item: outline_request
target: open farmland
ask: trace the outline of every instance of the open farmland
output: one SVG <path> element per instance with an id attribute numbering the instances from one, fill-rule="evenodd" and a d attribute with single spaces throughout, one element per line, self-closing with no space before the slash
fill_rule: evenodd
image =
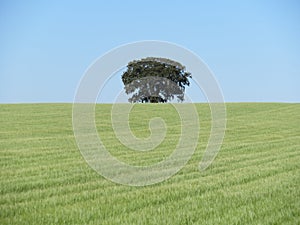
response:
<path id="1" fill-rule="evenodd" d="M 300 104 L 262 103 L 227 103 L 227 128 L 222 148 L 211 166 L 203 172 L 198 172 L 198 165 L 205 150 L 210 130 L 210 113 L 208 104 L 196 104 L 201 127 L 198 146 L 192 158 L 182 170 L 168 180 L 154 185 L 142 187 L 133 187 L 116 184 L 102 177 L 87 165 L 77 147 L 72 128 L 72 104 L 20 104 L 0 105 L 0 175 L 0 224 L 215 224 L 300 224 Z M 98 104 L 96 108 L 96 123 L 99 134 L 110 152 L 122 161 L 134 165 L 148 165 L 161 161 L 172 152 L 180 135 L 180 123 L 178 114 L 170 104 L 136 104 L 130 115 L 130 124 L 134 134 L 139 137 L 147 137 L 150 133 L 148 129 L 149 119 L 156 115 L 164 118 L 168 128 L 167 136 L 157 149 L 147 152 L 136 152 L 128 149 L 121 145 L 114 135 L 110 120 L 110 104 Z"/>

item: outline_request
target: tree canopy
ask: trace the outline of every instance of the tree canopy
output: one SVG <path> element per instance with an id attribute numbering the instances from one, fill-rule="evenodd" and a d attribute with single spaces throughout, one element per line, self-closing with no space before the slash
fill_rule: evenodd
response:
<path id="1" fill-rule="evenodd" d="M 176 97 L 179 102 L 184 101 L 184 96 L 185 86 L 190 86 L 189 78 L 192 78 L 191 73 L 187 72 L 184 66 L 177 62 L 169 59 L 163 58 L 159 58 L 150 57 L 146 58 L 129 62 L 127 66 L 127 70 L 122 74 L 122 80 L 125 86 L 125 90 L 126 94 L 131 94 L 131 97 L 127 100 L 130 102 L 148 102 L 152 103 L 167 102 L 174 99 Z"/>

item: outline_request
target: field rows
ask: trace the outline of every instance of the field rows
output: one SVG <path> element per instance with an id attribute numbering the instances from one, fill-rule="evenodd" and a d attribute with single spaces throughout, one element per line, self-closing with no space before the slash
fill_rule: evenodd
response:
<path id="1" fill-rule="evenodd" d="M 197 104 L 201 127 L 198 146 L 193 156 L 184 168 L 168 180 L 154 185 L 142 187 L 133 187 L 116 184 L 102 177 L 87 165 L 77 147 L 72 130 L 72 104 L 34 104 L 0 105 L 0 173 L 1 177 L 0 186 L 0 224 L 300 224 L 300 104 L 260 103 L 227 103 L 227 130 L 221 150 L 211 166 L 203 172 L 199 172 L 198 166 L 206 147 L 210 130 L 210 112 L 207 104 Z M 151 104 L 135 105 L 130 117 L 130 124 L 134 134 L 140 137 L 147 137 L 150 133 L 148 129 L 149 119 L 156 116 L 164 118 L 168 128 L 166 139 L 156 150 L 147 152 L 137 152 L 124 147 L 114 135 L 110 120 L 110 104 L 96 106 L 96 122 L 99 135 L 110 152 L 120 160 L 133 165 L 149 165 L 162 160 L 169 155 L 176 146 L 180 132 L 180 120 L 173 107 L 167 104 Z"/>

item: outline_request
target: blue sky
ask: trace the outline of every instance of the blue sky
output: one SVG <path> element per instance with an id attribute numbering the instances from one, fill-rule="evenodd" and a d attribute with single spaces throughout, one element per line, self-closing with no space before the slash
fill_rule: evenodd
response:
<path id="1" fill-rule="evenodd" d="M 0 1 L 0 103 L 47 102 L 72 102 L 80 79 L 90 64 L 97 58 L 113 48 L 131 42 L 146 40 L 159 40 L 171 42 L 188 48 L 198 55 L 212 70 L 222 89 L 226 102 L 300 102 L 300 2 L 295 0 L 279 1 L 264 1 L 259 0 L 245 1 L 129 1 L 9 1 Z M 123 88 L 117 75 L 111 84 L 118 92 Z M 113 101 L 113 94 L 108 90 L 103 101 Z"/>

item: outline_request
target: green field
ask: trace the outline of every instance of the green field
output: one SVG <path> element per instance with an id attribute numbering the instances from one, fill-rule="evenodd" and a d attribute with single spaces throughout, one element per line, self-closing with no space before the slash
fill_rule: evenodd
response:
<path id="1" fill-rule="evenodd" d="M 210 112 L 207 104 L 197 104 L 201 127 L 199 143 L 194 155 L 185 167 L 171 178 L 161 183 L 144 187 L 133 187 L 116 184 L 102 177 L 88 166 L 77 147 L 72 128 L 72 104 L 24 104 L 0 105 L 0 172 L 1 176 L 0 187 L 0 224 L 211 224 L 300 224 L 300 104 L 260 103 L 227 103 L 227 130 L 221 150 L 211 166 L 203 172 L 198 172 L 198 165 L 205 150 L 210 130 Z M 110 105 L 96 105 L 96 122 L 99 134 L 111 153 L 122 161 L 135 165 L 149 165 L 162 160 L 171 153 L 180 135 L 179 116 L 170 104 L 136 104 L 130 116 L 130 124 L 136 136 L 145 137 L 149 136 L 148 121 L 152 116 L 162 116 L 168 127 L 167 137 L 157 149 L 149 152 L 137 152 L 127 149 L 119 143 L 113 134 L 110 122 Z"/>

